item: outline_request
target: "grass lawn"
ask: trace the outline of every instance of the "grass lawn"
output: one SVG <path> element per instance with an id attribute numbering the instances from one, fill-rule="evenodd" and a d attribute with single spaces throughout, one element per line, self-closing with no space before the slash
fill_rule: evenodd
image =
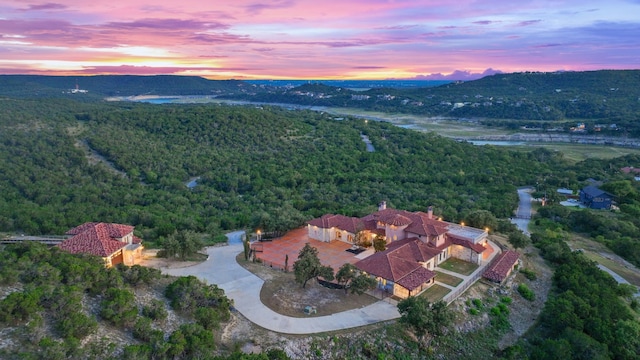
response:
<path id="1" fill-rule="evenodd" d="M 451 275 L 436 271 L 437 276 L 436 277 L 436 281 L 438 281 L 454 287 L 458 286 L 463 280 L 460 278 Z"/>
<path id="2" fill-rule="evenodd" d="M 445 287 L 435 284 L 420 294 L 421 297 L 425 297 L 430 303 L 436 302 L 443 299 L 444 296 L 448 294 L 451 290 Z"/>
<path id="3" fill-rule="evenodd" d="M 465 275 L 469 275 L 473 273 L 478 267 L 478 265 L 455 258 L 452 257 L 447 260 L 439 265 L 442 269 Z"/>

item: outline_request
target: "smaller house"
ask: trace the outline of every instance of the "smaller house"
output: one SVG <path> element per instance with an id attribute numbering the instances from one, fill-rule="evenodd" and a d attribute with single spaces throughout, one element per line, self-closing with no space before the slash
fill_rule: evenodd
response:
<path id="1" fill-rule="evenodd" d="M 68 231 L 66 235 L 73 235 L 58 245 L 59 249 L 75 254 L 87 254 L 101 257 L 105 262 L 105 266 L 110 267 L 122 263 L 129 266 L 135 265 L 138 260 L 142 258 L 142 240 L 133 234 L 134 227 L 129 225 L 106 223 L 89 222 L 81 225 Z"/>
<path id="2" fill-rule="evenodd" d="M 503 252 L 498 256 L 494 260 L 487 268 L 483 274 L 483 278 L 484 278 L 492 282 L 502 284 L 511 273 L 519 262 L 519 255 L 516 251 L 508 250 Z"/>
<path id="3" fill-rule="evenodd" d="M 630 173 L 636 174 L 640 174 L 640 168 L 630 167 L 629 166 L 621 168 L 621 171 L 626 174 L 632 174 Z"/>
<path id="4" fill-rule="evenodd" d="M 614 195 L 602 190 L 595 186 L 590 185 L 580 190 L 580 202 L 584 205 L 589 208 L 596 209 L 611 209 L 613 201 Z"/>

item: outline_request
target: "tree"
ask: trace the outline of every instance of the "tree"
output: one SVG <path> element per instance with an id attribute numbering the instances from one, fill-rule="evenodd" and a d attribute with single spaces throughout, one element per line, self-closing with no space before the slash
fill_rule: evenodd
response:
<path id="1" fill-rule="evenodd" d="M 489 211 L 485 210 L 476 210 L 469 213 L 466 217 L 466 223 L 470 226 L 477 228 L 484 229 L 482 228 L 487 228 L 495 230 L 497 228 L 498 224 L 497 218 Z"/>
<path id="2" fill-rule="evenodd" d="M 352 294 L 356 294 L 361 295 L 368 290 L 375 288 L 377 284 L 376 280 L 368 276 L 361 273 L 353 264 L 346 263 L 340 267 L 335 277 L 339 284 L 343 285 L 346 294 L 350 288 Z"/>
<path id="3" fill-rule="evenodd" d="M 176 255 L 183 260 L 195 254 L 203 248 L 204 244 L 200 237 L 192 231 L 186 230 L 175 232 L 167 237 L 163 242 L 165 254 L 168 258 Z"/>
<path id="4" fill-rule="evenodd" d="M 356 294 L 360 295 L 364 294 L 368 290 L 373 290 L 377 285 L 377 281 L 369 276 L 359 273 L 352 281 L 350 285 L 350 289 L 352 294 Z"/>
<path id="5" fill-rule="evenodd" d="M 309 243 L 306 243 L 299 253 L 297 261 L 293 263 L 293 266 L 296 282 L 301 283 L 304 289 L 308 280 L 321 276 L 327 280 L 333 280 L 334 277 L 332 268 L 328 266 L 323 266 L 319 261 L 317 248 L 312 247 Z"/>
<path id="6" fill-rule="evenodd" d="M 346 263 L 341 266 L 336 274 L 335 278 L 339 284 L 343 286 L 346 295 L 348 291 L 349 284 L 357 277 L 357 273 L 358 269 L 352 263 Z"/>
<path id="7" fill-rule="evenodd" d="M 516 249 L 521 248 L 523 248 L 530 244 L 530 239 L 523 232 L 519 231 L 510 234 L 508 239 L 509 243 Z"/>
<path id="8" fill-rule="evenodd" d="M 445 329 L 449 326 L 453 319 L 453 314 L 446 308 L 447 304 L 441 300 L 432 304 L 425 298 L 420 296 L 416 297 L 413 296 L 398 302 L 398 309 L 401 315 L 400 322 L 412 328 L 415 335 L 423 341 L 427 333 L 430 337 L 427 343 L 428 348 L 432 340 L 437 337 L 443 335 Z"/>
<path id="9" fill-rule="evenodd" d="M 380 252 L 386 250 L 386 241 L 384 237 L 380 235 L 377 235 L 374 240 L 373 243 L 373 245 L 375 252 Z"/>
<path id="10" fill-rule="evenodd" d="M 355 245 L 359 246 L 360 247 L 367 248 L 371 246 L 372 244 L 371 240 L 369 238 L 369 233 L 365 231 L 358 231 L 355 236 Z"/>
<path id="11" fill-rule="evenodd" d="M 249 235 L 247 234 L 245 234 L 245 236 L 243 240 L 243 248 L 245 261 L 247 261 L 249 260 L 250 250 Z"/>

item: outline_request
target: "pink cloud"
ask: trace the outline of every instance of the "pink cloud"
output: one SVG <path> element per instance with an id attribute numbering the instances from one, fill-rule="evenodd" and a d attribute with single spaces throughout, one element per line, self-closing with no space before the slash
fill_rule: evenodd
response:
<path id="1" fill-rule="evenodd" d="M 22 66 L 25 72 L 65 72 L 115 71 L 119 73 L 175 73 L 191 68 L 217 76 L 252 77 L 361 77 L 379 78 L 429 76 L 475 76 L 492 67 L 505 71 L 614 68 L 638 68 L 640 51 L 637 45 L 640 21 L 631 15 L 640 13 L 640 3 L 623 0 L 610 0 L 606 11 L 577 0 L 567 0 L 548 7 L 548 2 L 492 2 L 469 0 L 454 2 L 442 0 L 389 1 L 385 0 L 274 0 L 243 0 L 208 2 L 197 0 L 152 3 L 142 0 L 92 2 L 84 0 L 58 0 L 54 2 L 9 2 L 0 0 L 0 73 Z"/>

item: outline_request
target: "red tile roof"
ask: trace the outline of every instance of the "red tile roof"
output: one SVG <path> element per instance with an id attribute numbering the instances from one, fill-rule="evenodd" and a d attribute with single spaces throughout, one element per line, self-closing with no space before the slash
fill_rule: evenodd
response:
<path id="1" fill-rule="evenodd" d="M 73 253 L 84 253 L 104 257 L 109 256 L 129 244 L 117 240 L 117 238 L 121 238 L 133 232 L 134 227 L 128 225 L 104 223 L 86 223 L 68 231 L 66 234 L 75 235 L 64 241 L 57 246 L 61 249 Z M 134 243 L 141 243 L 140 238 L 134 237 Z"/>
<path id="2" fill-rule="evenodd" d="M 428 250 L 429 246 L 416 238 L 394 241 L 386 251 L 376 253 L 356 263 L 355 266 L 361 270 L 370 274 L 384 278 L 400 285 L 411 291 L 424 283 L 435 277 L 436 273 L 423 267 L 418 261 L 424 262 L 438 254 L 440 251 L 432 250 Z"/>
<path id="3" fill-rule="evenodd" d="M 519 258 L 519 254 L 515 251 L 507 250 L 502 253 L 488 266 L 483 275 L 483 277 L 489 280 L 500 283 L 505 280 L 508 274 L 517 262 Z"/>
<path id="4" fill-rule="evenodd" d="M 314 219 L 307 222 L 309 225 L 316 226 L 320 228 L 330 228 L 334 227 L 355 234 L 361 230 L 365 230 L 365 222 L 361 219 L 354 217 L 349 217 L 342 215 L 326 214 L 319 218 Z"/>
<path id="5" fill-rule="evenodd" d="M 408 225 L 405 231 L 418 235 L 431 236 L 436 236 L 441 235 L 447 232 L 447 223 L 434 219 L 430 219 L 428 214 L 423 212 L 411 212 L 404 210 L 400 210 L 389 208 L 387 208 L 368 215 L 363 218 L 364 221 L 372 221 L 370 220 L 380 221 L 387 224 L 398 226 Z"/>
<path id="6" fill-rule="evenodd" d="M 632 172 L 635 173 L 640 173 L 640 168 L 628 167 L 629 166 L 621 168 L 621 171 L 625 173 L 626 174 L 628 174 Z"/>
<path id="7" fill-rule="evenodd" d="M 451 234 L 447 234 L 447 238 L 451 241 L 451 243 L 465 247 L 470 249 L 479 254 L 485 251 L 487 249 L 486 248 L 479 244 L 475 244 L 468 240 L 463 238 L 461 238 Z"/>

